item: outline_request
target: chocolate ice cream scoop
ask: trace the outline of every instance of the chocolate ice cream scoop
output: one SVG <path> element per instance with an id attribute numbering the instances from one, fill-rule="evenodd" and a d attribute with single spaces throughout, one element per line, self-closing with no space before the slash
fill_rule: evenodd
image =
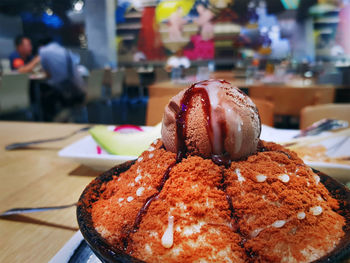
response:
<path id="1" fill-rule="evenodd" d="M 206 158 L 220 158 L 224 157 L 234 161 L 245 157 L 255 152 L 257 147 L 261 130 L 260 118 L 256 107 L 252 100 L 238 89 L 231 86 L 231 84 L 223 80 L 207 80 L 193 84 L 192 86 L 173 97 L 165 109 L 162 126 L 162 139 L 167 150 L 181 155 L 188 154 L 200 155 Z"/>

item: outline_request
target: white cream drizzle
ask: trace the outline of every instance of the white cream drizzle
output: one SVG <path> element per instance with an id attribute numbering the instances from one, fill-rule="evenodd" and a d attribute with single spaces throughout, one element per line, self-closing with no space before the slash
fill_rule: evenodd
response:
<path id="1" fill-rule="evenodd" d="M 283 227 L 286 223 L 290 221 L 292 219 L 287 219 L 289 220 L 277 220 L 270 225 L 267 226 L 263 228 L 258 228 L 252 231 L 250 235 L 253 238 L 257 237 L 260 233 L 261 232 L 271 227 L 278 228 L 279 228 Z"/>
<path id="2" fill-rule="evenodd" d="M 267 229 L 271 227 L 279 228 L 283 227 L 286 223 L 290 221 L 292 219 L 287 219 L 289 220 L 277 220 L 273 223 L 263 228 L 258 228 L 252 231 L 250 235 L 253 238 L 257 237 L 260 233 L 262 231 Z M 315 216 L 316 216 L 320 215 L 323 211 L 323 208 L 320 206 L 315 206 L 310 208 L 310 212 Z M 304 211 L 300 211 L 302 212 L 297 213 L 296 218 L 297 216 L 297 219 L 301 220 L 305 219 L 306 215 Z M 265 200 L 264 197 L 263 199 Z"/>
<path id="3" fill-rule="evenodd" d="M 320 206 L 314 206 L 316 207 L 312 207 L 311 206 L 310 211 L 313 215 L 317 216 L 321 214 L 322 214 L 323 210 L 324 209 Z"/>
<path id="4" fill-rule="evenodd" d="M 242 145 L 242 139 L 243 135 L 242 130 L 243 122 L 239 115 L 230 107 L 225 103 L 223 104 L 225 111 L 225 117 L 229 131 L 228 132 L 229 134 L 233 134 L 235 139 L 234 149 L 234 153 L 238 153 L 241 149 Z"/>
<path id="5" fill-rule="evenodd" d="M 226 85 L 214 80 L 208 80 L 206 85 L 199 85 L 196 87 L 204 88 L 207 92 L 209 98 L 211 109 L 210 116 L 211 114 L 211 125 L 213 133 L 213 138 L 212 149 L 214 154 L 220 154 L 225 150 L 222 147 L 222 136 L 220 126 L 216 124 L 224 117 L 227 124 L 228 134 L 234 134 L 235 144 L 234 143 L 235 148 L 234 151 L 235 153 L 239 152 L 242 146 L 242 128 L 243 122 L 239 115 L 226 103 L 220 101 L 218 93 L 222 90 L 218 88 L 218 85 Z M 220 116 L 223 112 L 225 116 Z"/>
<path id="6" fill-rule="evenodd" d="M 263 228 L 258 228 L 252 231 L 250 235 L 253 238 L 257 237 L 261 231 L 265 230 L 271 227 L 279 228 L 283 227 L 286 223 L 290 221 L 292 219 L 287 219 L 289 220 L 277 220 L 273 223 Z M 318 206 L 310 208 L 310 211 L 313 212 L 314 215 L 319 215 L 321 212 L 322 214 L 322 207 Z M 305 212 L 302 211 L 297 214 L 297 219 L 301 220 L 305 219 L 306 215 Z M 316 210 L 316 214 L 314 213 Z M 318 212 L 319 214 L 317 214 Z"/>
<path id="7" fill-rule="evenodd" d="M 287 221 L 283 220 L 278 220 L 274 222 L 271 226 L 276 228 L 280 228 L 284 226 Z"/>
<path id="8" fill-rule="evenodd" d="M 278 176 L 278 179 L 284 183 L 288 183 L 290 179 L 289 175 L 285 174 L 282 174 Z"/>
<path id="9" fill-rule="evenodd" d="M 265 175 L 261 174 L 257 175 L 256 174 L 256 178 L 257 182 L 265 182 L 267 178 Z"/>
<path id="10" fill-rule="evenodd" d="M 240 170 L 239 168 L 236 168 L 235 171 L 236 174 L 239 182 L 241 182 L 245 181 L 245 178 L 241 175 Z"/>
<path id="11" fill-rule="evenodd" d="M 164 233 L 161 239 L 161 243 L 163 247 L 168 248 L 172 247 L 173 243 L 173 237 L 174 221 L 174 217 L 170 215 L 168 217 L 168 224 L 167 228 Z"/>
<path id="12" fill-rule="evenodd" d="M 136 183 L 142 179 L 142 177 L 143 176 L 139 175 L 135 178 L 135 181 Z"/>
<path id="13" fill-rule="evenodd" d="M 156 149 L 152 146 L 151 145 L 148 149 L 149 152 L 154 151 Z"/>
<path id="14" fill-rule="evenodd" d="M 254 230 L 251 232 L 251 237 L 253 238 L 257 237 L 262 230 L 264 230 L 264 228 L 258 228 Z"/>
<path id="15" fill-rule="evenodd" d="M 300 212 L 297 214 L 297 218 L 300 220 L 303 220 L 306 216 L 305 212 Z"/>
<path id="16" fill-rule="evenodd" d="M 320 181 L 320 177 L 318 175 L 314 175 L 314 179 L 317 186 Z"/>
<path id="17" fill-rule="evenodd" d="M 146 189 L 143 187 L 141 187 L 137 189 L 136 194 L 138 196 L 140 196 L 144 193 L 142 192 Z"/>

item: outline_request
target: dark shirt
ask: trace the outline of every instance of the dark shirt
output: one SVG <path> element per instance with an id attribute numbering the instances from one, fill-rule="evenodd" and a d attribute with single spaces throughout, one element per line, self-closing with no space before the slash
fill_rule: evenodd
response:
<path id="1" fill-rule="evenodd" d="M 12 70 L 16 70 L 21 67 L 25 65 L 30 62 L 33 58 L 33 56 L 29 56 L 25 59 L 22 58 L 17 51 L 15 51 L 10 54 L 9 58 Z"/>

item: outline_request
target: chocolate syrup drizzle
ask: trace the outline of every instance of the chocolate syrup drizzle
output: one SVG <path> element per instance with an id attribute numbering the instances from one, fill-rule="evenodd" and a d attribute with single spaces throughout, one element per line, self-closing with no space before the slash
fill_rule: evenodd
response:
<path id="1" fill-rule="evenodd" d="M 176 117 L 176 132 L 178 153 L 179 157 L 180 157 L 186 154 L 186 145 L 185 141 L 186 139 L 187 121 L 187 117 L 190 110 L 193 106 L 193 96 L 197 94 L 201 96 L 202 103 L 202 107 L 205 118 L 207 121 L 206 127 L 209 137 L 211 144 L 212 142 L 212 129 L 210 121 L 211 120 L 207 117 L 210 116 L 210 111 L 211 109 L 209 97 L 207 91 L 203 88 L 196 88 L 194 83 L 190 88 L 186 90 L 181 101 L 180 111 Z M 207 85 L 204 82 L 203 85 Z"/>
<path id="2" fill-rule="evenodd" d="M 187 120 L 187 116 L 189 111 L 193 106 L 192 102 L 192 98 L 197 94 L 201 96 L 202 102 L 203 111 L 205 115 L 205 119 L 207 120 L 207 131 L 212 144 L 212 139 L 213 134 L 210 120 L 210 116 L 211 108 L 210 103 L 209 96 L 207 92 L 204 88 L 199 88 L 195 86 L 197 84 L 193 84 L 189 89 L 185 91 L 184 95 L 181 101 L 181 106 L 179 111 L 176 116 L 176 127 L 178 151 L 175 162 L 170 165 L 165 172 L 163 176 L 159 186 L 157 188 L 157 193 L 154 194 L 147 198 L 145 202 L 139 211 L 135 219 L 131 232 L 134 233 L 138 231 L 142 219 L 146 214 L 149 208 L 153 201 L 157 199 L 161 192 L 166 182 L 169 178 L 171 170 L 175 165 L 181 161 L 186 154 L 186 145 L 185 141 L 186 137 Z M 220 126 L 222 134 L 226 136 L 226 124 L 221 122 Z M 219 156 L 216 155 L 212 157 L 215 162 L 224 163 Z M 128 245 L 128 240 L 123 240 L 124 245 L 124 249 L 126 249 Z M 201 82 L 201 86 L 208 85 L 204 82 Z"/>
<path id="3" fill-rule="evenodd" d="M 173 163 L 168 167 L 163 176 L 159 186 L 158 185 L 157 190 L 158 192 L 152 195 L 146 199 L 146 201 L 139 211 L 137 215 L 134 223 L 132 232 L 134 233 L 137 232 L 138 229 L 143 217 L 147 212 L 149 207 L 153 201 L 157 199 L 166 182 L 169 178 L 170 173 L 172 169 L 178 162 L 179 161 L 177 161 Z"/>
<path id="4" fill-rule="evenodd" d="M 157 188 L 157 192 L 152 195 L 148 197 L 143 205 L 140 209 L 135 219 L 134 223 L 130 232 L 122 238 L 123 248 L 125 250 L 127 250 L 129 242 L 131 237 L 130 237 L 129 233 L 136 233 L 138 230 L 141 222 L 143 218 L 146 214 L 152 202 L 157 199 L 161 192 L 167 180 L 169 179 L 170 173 L 172 169 L 177 163 L 181 161 L 182 160 L 176 159 L 177 160 L 170 165 L 169 165 L 164 174 L 158 187 Z"/>
<path id="5" fill-rule="evenodd" d="M 167 180 L 169 179 L 172 168 L 182 160 L 186 155 L 187 151 L 186 142 L 186 134 L 188 114 L 193 105 L 193 97 L 198 94 L 201 98 L 202 103 L 201 103 L 205 118 L 207 122 L 206 128 L 212 148 L 213 150 L 213 131 L 211 123 L 211 106 L 209 96 L 207 90 L 202 87 L 208 84 L 204 81 L 192 85 L 189 89 L 186 90 L 181 101 L 180 111 L 176 115 L 176 127 L 178 151 L 175 162 L 170 165 L 165 172 L 159 185 L 156 193 L 147 198 L 144 204 L 139 211 L 135 219 L 133 227 L 131 231 L 133 233 L 137 232 L 143 217 L 145 216 L 152 202 L 158 198 Z M 211 158 L 214 163 L 218 165 L 228 167 L 231 163 L 230 156 L 226 153 L 219 155 L 212 155 Z M 224 149 L 224 142 L 227 135 L 227 126 L 225 120 L 221 120 L 218 124 L 220 128 L 221 136 L 222 149 Z M 226 194 L 226 198 L 229 204 L 229 208 L 231 212 L 231 217 L 233 217 L 234 213 L 231 196 L 226 193 L 226 188 L 224 185 L 223 190 Z M 125 251 L 128 246 L 128 239 L 123 240 Z M 223 84 L 228 82 L 222 80 L 218 81 Z"/>
<path id="6" fill-rule="evenodd" d="M 195 95 L 199 95 L 201 98 L 201 102 L 202 108 L 204 115 L 204 119 L 207 120 L 206 125 L 207 132 L 211 146 L 213 152 L 214 146 L 213 148 L 214 138 L 213 129 L 211 121 L 211 105 L 209 96 L 207 90 L 203 87 L 208 85 L 206 81 L 202 81 L 192 85 L 189 89 L 186 90 L 181 101 L 181 107 L 179 112 L 176 117 L 176 132 L 178 153 L 178 157 L 186 156 L 186 135 L 188 114 L 190 110 L 193 106 L 193 99 Z M 218 155 L 212 155 L 211 158 L 213 162 L 219 165 L 223 165 L 227 166 L 231 163 L 229 155 L 226 153 Z M 227 124 L 225 119 L 221 119 L 218 124 L 220 129 L 221 137 L 221 149 L 224 149 L 224 143 L 227 136 Z M 229 83 L 223 80 L 219 80 L 220 83 Z"/>

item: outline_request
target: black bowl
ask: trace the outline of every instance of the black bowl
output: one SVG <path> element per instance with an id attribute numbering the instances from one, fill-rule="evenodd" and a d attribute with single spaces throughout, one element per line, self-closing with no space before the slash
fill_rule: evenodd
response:
<path id="1" fill-rule="evenodd" d="M 126 252 L 113 247 L 103 238 L 100 235 L 94 228 L 90 212 L 91 210 L 91 204 L 99 199 L 100 188 L 103 183 L 112 180 L 113 176 L 119 176 L 119 174 L 129 169 L 130 167 L 136 161 L 129 161 L 113 168 L 94 179 L 85 189 L 80 197 L 77 207 L 77 218 L 80 230 L 86 241 L 90 247 L 101 261 L 106 263 L 119 262 L 131 262 L 135 263 L 144 262 L 125 253 Z M 340 207 L 337 212 L 343 216 L 346 220 L 346 224 L 344 228 L 345 235 L 338 245 L 333 251 L 314 262 L 322 263 L 325 262 L 338 262 L 349 257 L 350 253 L 350 191 L 345 186 L 334 179 L 318 171 L 314 170 L 320 177 L 321 184 L 324 184 L 333 197 L 339 201 Z"/>

